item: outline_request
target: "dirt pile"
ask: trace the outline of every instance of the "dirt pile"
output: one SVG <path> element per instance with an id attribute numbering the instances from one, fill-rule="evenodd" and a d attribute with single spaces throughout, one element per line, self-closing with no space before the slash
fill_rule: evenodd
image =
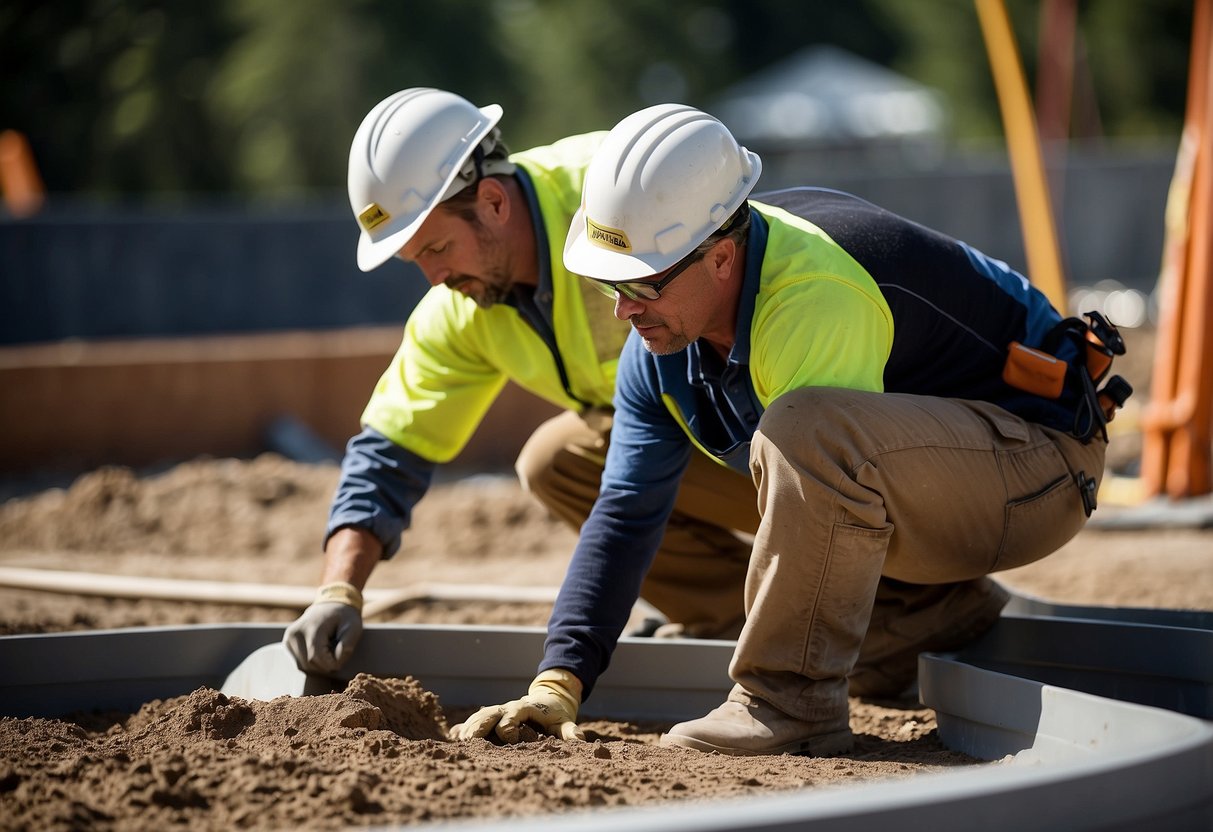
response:
<path id="1" fill-rule="evenodd" d="M 85 552 L 91 557 L 137 552 L 178 557 L 243 557 L 257 555 L 303 560 L 314 556 L 321 544 L 325 516 L 315 510 L 330 498 L 336 483 L 335 466 L 300 466 L 273 454 L 248 462 L 233 459 L 192 461 L 153 476 L 140 476 L 126 467 L 106 467 L 81 475 L 66 489 L 53 489 L 0 506 L 0 536 L 6 549 Z"/>
<path id="2" fill-rule="evenodd" d="M 655 745 L 663 726 L 604 721 L 583 723 L 591 742 L 574 744 L 543 737 L 517 747 L 445 741 L 445 725 L 464 719 L 472 708 L 448 712 L 413 680 L 359 676 L 340 695 L 247 702 L 205 688 L 176 699 L 148 703 L 136 714 L 76 714 L 64 719 L 0 718 L 0 829 L 107 827 L 158 830 L 171 823 L 199 829 L 325 829 L 463 818 L 483 818 L 743 795 L 905 775 L 974 762 L 943 748 L 935 735 L 933 712 L 911 703 L 852 703 L 857 749 L 845 759 L 727 758 Z M 93 571 L 122 575 L 311 584 L 319 571 L 319 543 L 338 470 L 265 455 L 253 460 L 200 460 L 150 475 L 112 467 L 86 473 L 67 488 L 41 491 L 0 505 L 0 565 Z M 394 611 L 380 621 L 543 625 L 549 605 L 507 601 L 512 586 L 558 585 L 576 536 L 548 515 L 509 478 L 480 476 L 436 486 L 418 508 L 399 555 L 377 568 L 370 586 L 389 587 L 429 580 L 500 584 L 506 602 L 418 603 Z M 247 621 L 290 621 L 295 609 L 107 598 L 0 589 L 0 634 L 105 627 Z"/>
<path id="3" fill-rule="evenodd" d="M 0 829 L 114 828 L 157 831 L 174 824 L 194 829 L 338 829 L 357 826 L 542 814 L 604 806 L 638 806 L 663 801 L 732 797 L 882 777 L 899 777 L 974 762 L 939 745 L 930 712 L 919 707 L 903 711 L 856 703 L 857 752 L 845 758 L 821 760 L 784 756 L 741 760 L 654 745 L 661 726 L 586 721 L 587 743 L 541 738 L 516 746 L 499 746 L 483 740 L 455 744 L 444 739 L 448 720 L 437 698 L 411 678 L 388 679 L 358 675 L 343 693 L 249 702 L 203 687 L 186 696 L 146 704 L 136 714 L 75 714 L 58 720 L 0 718 Z"/>
<path id="4" fill-rule="evenodd" d="M 328 505 L 340 475 L 336 465 L 305 465 L 268 453 L 251 460 L 198 460 L 144 475 L 126 468 L 108 467 L 82 474 L 65 487 L 38 491 L 0 503 L 0 565 L 154 577 L 314 586 L 319 574 Z M 422 581 L 556 586 L 576 539 L 574 531 L 552 517 L 509 477 L 480 475 L 437 485 L 417 508 L 398 555 L 377 568 L 370 587 L 395 587 Z M 298 611 L 268 607 L 110 599 L 0 590 L 0 635 L 97 628 L 248 621 L 291 621 Z M 543 625 L 550 606 L 510 603 L 476 605 L 429 603 L 402 607 L 378 621 Z"/>

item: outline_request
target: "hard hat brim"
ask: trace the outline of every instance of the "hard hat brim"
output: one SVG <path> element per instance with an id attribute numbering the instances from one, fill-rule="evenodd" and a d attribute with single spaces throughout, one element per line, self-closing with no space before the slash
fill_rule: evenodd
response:
<path id="1" fill-rule="evenodd" d="M 493 104 L 477 108 L 486 118 L 468 138 L 468 150 L 453 167 L 438 191 L 439 197 L 433 200 L 419 212 L 389 220 L 383 233 L 372 240 L 371 234 L 364 229 L 360 230 L 356 256 L 359 269 L 364 272 L 370 272 L 390 260 L 416 233 L 420 227 L 438 205 L 458 176 L 461 169 L 468 158 L 499 122 L 503 114 L 503 109 L 500 105 Z"/>

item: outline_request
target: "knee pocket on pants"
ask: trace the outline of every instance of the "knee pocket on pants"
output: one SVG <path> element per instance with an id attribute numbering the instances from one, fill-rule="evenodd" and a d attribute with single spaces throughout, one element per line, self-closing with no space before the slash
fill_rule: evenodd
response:
<path id="1" fill-rule="evenodd" d="M 991 566 L 991 571 L 1007 570 L 1034 562 L 1057 550 L 1074 536 L 1082 527 L 1085 521 L 1081 500 L 1074 478 L 1068 474 L 1058 478 L 1036 494 L 1007 503 L 1004 512 L 1004 534 L 999 550 Z"/>

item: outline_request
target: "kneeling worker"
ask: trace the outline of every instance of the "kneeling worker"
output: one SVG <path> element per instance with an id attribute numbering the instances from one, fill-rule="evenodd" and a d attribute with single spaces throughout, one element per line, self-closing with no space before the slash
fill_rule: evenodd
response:
<path id="1" fill-rule="evenodd" d="M 1105 422 L 1129 390 L 1114 377 L 1098 391 L 1123 343 L 1102 317 L 1064 318 L 1018 272 L 972 248 L 853 196 L 825 189 L 797 188 L 749 199 L 762 165 L 715 118 L 687 106 L 661 105 L 634 113 L 613 129 L 593 158 L 564 248 L 564 265 L 615 298 L 615 316 L 633 326 L 617 372 L 614 427 L 600 494 L 582 531 L 549 625 L 544 657 L 527 696 L 479 711 L 451 733 L 463 739 L 495 733 L 511 742 L 528 719 L 560 737 L 579 737 L 577 710 L 604 671 L 657 548 L 684 468 L 704 454 L 751 478 L 760 519 L 745 584 L 746 619 L 728 672 L 736 684 L 724 703 L 705 716 L 673 726 L 662 743 L 730 754 L 838 754 L 851 747 L 847 694 L 895 695 L 913 682 L 920 650 L 957 648 L 991 627 L 1008 596 L 987 575 L 1038 560 L 1057 550 L 1082 528 L 1093 507 L 1106 451 Z"/>

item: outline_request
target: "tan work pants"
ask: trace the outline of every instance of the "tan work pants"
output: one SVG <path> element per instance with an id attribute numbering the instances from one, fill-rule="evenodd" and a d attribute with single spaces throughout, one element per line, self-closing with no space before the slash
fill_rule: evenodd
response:
<path id="1" fill-rule="evenodd" d="M 761 518 L 745 587 L 746 621 L 729 671 L 734 681 L 786 713 L 806 721 L 833 717 L 847 708 L 847 676 L 859 656 L 882 575 L 907 584 L 941 584 L 966 581 L 1038 560 L 1059 548 L 1084 525 L 1085 515 L 1075 476 L 1081 471 L 1099 481 L 1107 444 L 1097 439 L 1086 445 L 1068 435 L 1029 423 L 994 405 L 974 401 L 808 387 L 784 395 L 766 409 L 750 450 Z"/>
<path id="2" fill-rule="evenodd" d="M 738 537 L 735 530 L 752 536 L 760 524 L 752 480 L 695 451 L 685 474 L 659 551 L 641 589 L 641 596 L 675 623 L 684 625 L 686 636 L 736 638 L 744 616 L 744 584 L 750 556 L 750 543 Z M 609 418 L 585 419 L 573 412 L 566 412 L 543 423 L 528 440 L 515 465 L 522 485 L 555 514 L 579 530 L 597 498 L 609 437 Z"/>

